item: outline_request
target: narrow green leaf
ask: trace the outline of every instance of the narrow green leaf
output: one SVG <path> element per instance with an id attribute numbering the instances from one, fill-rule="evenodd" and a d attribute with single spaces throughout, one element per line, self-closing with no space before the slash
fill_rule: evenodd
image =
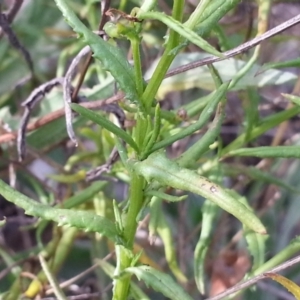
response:
<path id="1" fill-rule="evenodd" d="M 173 280 L 172 277 L 153 268 L 148 266 L 140 266 L 138 267 L 131 267 L 124 270 L 127 273 L 134 274 L 138 279 L 143 281 L 146 285 L 151 287 L 155 290 L 162 293 L 166 297 L 172 300 L 191 300 L 192 298 L 182 289 L 180 285 Z"/>
<path id="2" fill-rule="evenodd" d="M 73 196 L 65 200 L 62 204 L 63 208 L 68 209 L 78 206 L 83 203 L 87 201 L 92 200 L 93 196 L 99 192 L 104 188 L 107 183 L 102 181 L 98 181 L 91 184 L 90 186 L 83 190 L 77 193 Z"/>
<path id="3" fill-rule="evenodd" d="M 146 146 L 142 148 L 144 149 L 141 155 L 141 157 L 147 157 L 150 152 L 151 149 L 156 141 L 158 137 L 160 132 L 161 122 L 161 115 L 159 102 L 156 106 L 155 110 L 155 114 L 153 122 L 153 129 L 151 132 L 151 136 L 146 145 Z"/>
<path id="4" fill-rule="evenodd" d="M 211 94 L 209 94 L 204 96 L 189 102 L 187 104 L 183 105 L 180 109 L 184 109 L 186 111 L 188 118 L 191 118 L 199 114 L 206 106 L 209 103 Z"/>
<path id="5" fill-rule="evenodd" d="M 257 124 L 259 120 L 259 107 L 260 97 L 257 91 L 257 88 L 253 88 L 249 87 L 245 92 L 245 97 L 244 95 L 245 100 L 243 102 L 243 106 L 245 117 L 245 122 L 246 124 L 245 129 L 246 139 L 248 139 L 251 134 L 252 130 Z"/>
<path id="6" fill-rule="evenodd" d="M 220 0 L 216 0 L 214 1 L 210 1 L 210 4 L 208 5 L 199 19 L 199 21 L 195 28 L 195 30 L 200 36 L 204 36 L 208 34 L 213 27 L 217 24 L 220 19 L 225 16 L 225 14 L 235 7 L 236 7 L 240 0 L 232 0 L 228 1 Z"/>
<path id="7" fill-rule="evenodd" d="M 205 51 L 219 57 L 223 57 L 223 54 L 217 50 L 193 31 L 186 26 L 169 16 L 163 13 L 159 12 L 155 12 L 151 11 L 153 12 L 139 12 L 139 18 L 146 19 L 155 19 L 160 21 L 179 34 Z"/>
<path id="8" fill-rule="evenodd" d="M 106 129 L 122 139 L 126 142 L 134 149 L 138 152 L 138 148 L 136 144 L 130 135 L 128 134 L 122 129 L 118 127 L 114 124 L 105 118 L 104 118 L 100 115 L 92 111 L 77 104 L 70 104 L 71 108 L 86 118 L 105 128 Z"/>
<path id="9" fill-rule="evenodd" d="M 124 229 L 123 222 L 121 215 L 120 209 L 119 209 L 118 205 L 114 199 L 113 201 L 113 207 L 115 219 L 116 226 L 118 231 L 121 232 L 123 232 Z"/>
<path id="10" fill-rule="evenodd" d="M 251 271 L 255 270 L 265 262 L 266 244 L 267 236 L 258 234 L 246 228 L 244 230 L 244 236 L 248 246 L 249 251 L 253 258 L 253 262 L 252 264 Z"/>
<path id="11" fill-rule="evenodd" d="M 145 177 L 147 181 L 154 180 L 158 181 L 160 184 L 195 193 L 215 203 L 223 209 L 233 215 L 248 227 L 256 232 L 263 234 L 266 234 L 266 230 L 262 223 L 248 207 L 233 198 L 225 189 L 218 185 L 199 175 L 195 172 L 185 168 L 181 168 L 174 162 L 166 158 L 162 152 L 156 152 L 151 155 L 144 161 L 140 162 L 132 160 L 130 163 L 135 171 L 140 175 Z"/>
<path id="12" fill-rule="evenodd" d="M 278 69 L 282 68 L 299 67 L 300 65 L 300 58 L 296 58 L 298 59 L 294 59 L 281 62 L 275 62 L 267 63 L 262 66 L 261 70 L 259 70 L 258 74 L 260 74 L 270 69 L 276 68 Z"/>
<path id="13" fill-rule="evenodd" d="M 134 70 L 120 49 L 106 42 L 95 34 L 84 25 L 75 14 L 72 10 L 67 4 L 65 0 L 55 0 L 56 4 L 61 11 L 67 22 L 68 22 L 75 32 L 84 37 L 85 41 L 91 48 L 94 53 L 95 57 L 100 60 L 104 68 L 109 71 L 119 84 L 121 89 L 125 92 L 127 98 L 132 101 L 138 101 L 139 98 L 136 87 Z"/>
<path id="14" fill-rule="evenodd" d="M 202 223 L 201 234 L 196 246 L 194 254 L 194 274 L 195 280 L 197 287 L 201 294 L 205 294 L 205 262 L 207 251 L 208 251 L 210 242 L 213 237 L 214 221 L 216 217 L 219 210 L 218 206 L 210 201 L 206 200 L 202 207 Z"/>
<path id="15" fill-rule="evenodd" d="M 203 136 L 194 144 L 185 151 L 180 156 L 177 160 L 177 163 L 181 166 L 185 167 L 189 167 L 195 164 L 203 155 L 209 148 L 209 147 L 215 140 L 219 136 L 222 122 L 223 122 L 225 109 L 225 101 L 219 104 L 213 121 L 210 125 L 209 128 Z"/>
<path id="16" fill-rule="evenodd" d="M 276 157 L 284 158 L 300 158 L 300 147 L 298 146 L 265 146 L 265 147 L 243 148 L 230 151 L 226 156 L 250 156 L 266 158 L 278 158 Z"/>
<path id="17" fill-rule="evenodd" d="M 248 245 L 248 249 L 253 258 L 253 261 L 251 271 L 255 270 L 265 262 L 265 247 L 268 236 L 266 235 L 261 235 L 249 229 L 247 226 L 243 225 L 244 232 L 243 233 Z M 246 206 L 252 211 L 253 211 L 251 207 L 249 205 L 246 198 L 240 195 L 233 190 L 231 190 L 230 193 L 236 200 L 240 202 Z"/>
<path id="18" fill-rule="evenodd" d="M 282 180 L 275 177 L 271 174 L 254 167 L 249 167 L 242 165 L 236 165 L 238 164 L 230 165 L 222 164 L 222 169 L 225 174 L 230 175 L 236 176 L 242 174 L 240 173 L 244 174 L 249 177 L 258 181 L 262 181 L 271 184 L 273 184 L 286 189 L 294 193 L 300 193 L 300 189 L 298 189 L 295 187 L 287 183 Z"/>
<path id="19" fill-rule="evenodd" d="M 134 298 L 132 299 L 139 300 L 151 300 L 142 290 L 138 285 L 133 282 L 131 282 L 130 285 L 130 295 Z"/>
<path id="20" fill-rule="evenodd" d="M 196 8 L 190 16 L 188 20 L 183 24 L 191 29 L 192 29 L 197 25 L 201 16 L 205 11 L 205 10 L 209 5 L 212 2 L 209 0 L 203 0 L 199 2 Z"/>
<path id="21" fill-rule="evenodd" d="M 150 206 L 150 210 L 149 233 L 150 239 L 152 239 L 158 234 L 161 238 L 163 242 L 166 260 L 170 269 L 178 281 L 183 282 L 181 283 L 187 282 L 187 279 L 178 266 L 174 244 L 174 242 L 170 225 L 165 218 L 163 214 L 162 205 L 162 201 L 160 197 L 155 196 L 151 199 Z"/>
<path id="22" fill-rule="evenodd" d="M 79 211 L 64 209 L 53 208 L 53 207 L 41 204 L 31 199 L 15 190 L 1 180 L 0 181 L 0 194 L 7 200 L 15 204 L 25 210 L 25 213 L 32 216 L 39 217 L 45 220 L 50 220 L 58 223 L 59 226 L 66 225 L 73 226 L 77 228 L 81 229 L 85 231 L 91 231 L 100 233 L 106 236 L 114 241 L 119 243 L 122 239 L 118 236 L 118 232 L 114 223 L 108 219 L 90 212 L 84 211 Z"/>
<path id="23" fill-rule="evenodd" d="M 222 100 L 226 93 L 229 83 L 225 83 L 227 84 L 222 84 L 216 91 L 211 94 L 211 98 L 205 108 L 202 112 L 198 121 L 195 123 L 183 129 L 179 132 L 155 144 L 151 150 L 153 152 L 162 148 L 164 148 L 178 140 L 182 139 L 187 136 L 189 136 L 195 132 L 196 131 L 201 129 L 206 123 L 207 122 L 214 111 L 218 103 Z"/>
<path id="24" fill-rule="evenodd" d="M 223 156 L 229 152 L 235 149 L 241 148 L 242 145 L 256 138 L 272 128 L 277 126 L 281 123 L 300 113 L 300 107 L 296 106 L 265 118 L 261 120 L 249 135 L 249 136 L 246 140 L 246 134 L 244 133 L 239 136 L 231 143 L 221 151 L 221 156 Z"/>

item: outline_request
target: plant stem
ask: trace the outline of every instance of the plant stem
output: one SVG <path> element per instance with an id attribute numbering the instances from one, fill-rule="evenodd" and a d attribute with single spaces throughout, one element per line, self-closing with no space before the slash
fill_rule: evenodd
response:
<path id="1" fill-rule="evenodd" d="M 132 250 L 134 244 L 134 240 L 137 227 L 137 217 L 139 213 L 143 203 L 143 198 L 144 179 L 140 176 L 133 172 L 132 175 L 130 187 L 130 203 L 128 212 L 125 223 L 124 230 L 124 240 L 125 238 L 127 248 L 120 246 L 116 246 L 116 252 L 118 268 L 118 272 L 120 272 L 128 267 L 130 267 L 132 259 L 132 252 L 127 249 Z M 127 295 L 128 296 L 131 277 L 129 275 L 125 277 L 116 279 L 115 284 L 113 300 L 122 300 L 127 299 Z"/>
<path id="2" fill-rule="evenodd" d="M 127 247 L 132 248 L 134 241 L 135 234 L 137 226 L 137 222 L 136 219 L 139 212 L 142 206 L 143 202 L 143 195 L 144 181 L 143 177 L 139 176 L 135 173 L 133 173 L 132 176 L 130 190 L 130 204 L 128 212 L 126 219 L 126 222 L 124 230 L 124 236 L 127 243 Z"/>
<path id="3" fill-rule="evenodd" d="M 171 52 L 175 47 L 179 45 L 180 41 L 180 35 L 171 29 L 169 36 L 169 39 L 168 39 L 166 48 L 158 64 L 152 77 L 143 94 L 142 98 L 144 101 L 145 108 L 149 110 L 160 85 L 164 77 L 172 62 L 176 55 L 176 51 Z M 174 3 L 172 17 L 176 20 L 181 22 L 182 18 L 183 11 L 184 5 L 184 1 L 180 0 L 174 0 Z"/>

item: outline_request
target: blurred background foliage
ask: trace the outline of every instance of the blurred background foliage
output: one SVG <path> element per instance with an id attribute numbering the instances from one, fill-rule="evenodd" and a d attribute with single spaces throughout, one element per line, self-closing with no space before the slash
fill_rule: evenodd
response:
<path id="1" fill-rule="evenodd" d="M 105 162 L 109 157 L 114 141 L 108 132 L 80 118 L 76 119 L 75 126 L 79 139 L 79 148 L 74 148 L 67 138 L 64 118 L 59 118 L 27 134 L 28 151 L 25 161 L 18 163 L 15 140 L 1 141 L 1 137 L 18 129 L 22 110 L 21 104 L 35 87 L 55 77 L 63 76 L 71 60 L 84 45 L 66 24 L 54 2 L 45 0 L 33 1 L 24 1 L 12 24 L 12 29 L 33 60 L 34 70 L 32 74 L 19 50 L 12 46 L 5 35 L 0 39 L 0 176 L 19 190 L 40 202 L 52 204 L 59 203 L 88 186 L 79 170 L 88 170 Z M 292 159 L 277 159 L 270 162 L 259 158 L 230 158 L 216 169 L 206 168 L 216 154 L 212 151 L 207 153 L 197 167 L 207 176 L 221 176 L 228 187 L 233 188 L 248 199 L 269 230 L 262 263 L 286 248 L 299 233 L 300 190 L 299 181 L 300 176 L 299 161 Z M 57 277 L 60 283 L 81 273 L 95 263 L 95 259 L 105 257 L 112 249 L 112 245 L 97 235 L 61 229 L 51 224 L 43 224 L 28 216 L 0 197 L 0 216 L 8 218 L 1 230 L 0 250 L 0 293 L 11 290 L 21 269 L 26 274 L 39 274 L 39 263 L 35 255 L 46 246 L 51 257 L 51 242 L 55 244 L 55 237 L 69 235 L 68 253 L 57 266 Z M 280 93 L 299 93 L 299 64 L 278 70 L 272 69 L 255 76 L 264 63 L 285 61 L 300 58 L 300 24 L 263 43 L 259 62 L 228 95 L 228 102 L 219 140 L 225 147 L 244 131 L 251 117 L 259 119 L 286 110 L 290 103 Z M 167 230 L 149 238 L 148 220 L 137 230 L 136 249 L 143 248 L 142 262 L 174 275 L 194 299 L 202 299 L 193 279 L 194 252 L 201 230 L 203 214 L 203 198 L 190 193 L 187 201 L 176 203 L 163 203 L 161 211 L 157 211 L 158 216 L 164 220 L 162 226 Z M 205 261 L 205 276 L 208 283 L 206 293 L 211 296 L 220 292 L 241 280 L 252 264 L 245 240 L 240 233 L 239 222 L 224 212 L 219 212 L 214 224 L 213 235 L 208 247 L 208 255 Z M 189 113 L 189 122 L 193 121 L 195 105 L 205 106 L 205 96 L 213 89 L 214 85 L 207 68 L 203 67 L 167 79 L 163 83 L 157 96 L 164 110 L 174 111 L 183 106 Z M 218 27 L 206 38 L 218 49 L 232 48 L 253 37 L 257 29 L 257 2 L 244 0 L 221 20 Z M 104 189 L 84 204 L 100 213 L 104 211 L 112 213 L 112 198 L 120 202 L 126 199 L 128 176 L 117 163 L 108 177 Z M 79 295 L 76 299 L 110 299 L 110 280 L 101 268 L 95 268 L 93 272 L 85 274 L 64 289 L 69 296 Z M 145 77 L 150 77 L 163 46 L 166 27 L 156 21 L 147 21 L 143 23 L 142 60 Z M 93 62 L 89 68 L 79 95 L 90 101 L 104 99 L 114 94 L 115 88 L 113 78 L 103 70 L 98 62 Z M 247 144 L 253 147 L 288 143 L 299 144 L 300 118 L 294 114 L 280 132 L 276 126 Z M 97 30 L 100 13 L 100 3 L 94 0 L 69 1 L 70 6 L 89 28 Z M 300 13 L 300 4 L 296 1 L 273 1 L 270 14 L 269 28 L 273 27 Z M 242 295 L 239 299 L 292 299 L 290 295 L 268 281 L 264 281 Z M 55 87 L 34 111 L 31 123 L 63 107 L 62 90 Z M 237 58 L 216 64 L 222 78 L 228 81 L 251 54 L 245 53 Z M 173 67 L 201 58 L 205 55 L 194 45 L 190 45 L 174 60 Z M 202 131 L 173 145 L 168 149 L 170 156 L 176 156 L 206 132 Z M 112 1 L 111 6 L 129 12 L 133 7 L 142 5 L 139 1 Z M 284 274 L 292 280 L 300 283 L 300 267 L 296 266 Z M 25 292 L 31 277 L 24 275 L 21 280 L 21 288 L 15 299 Z M 171 1 L 163 0 L 157 2 L 160 10 L 170 14 Z M 187 0 L 184 13 L 189 16 L 197 3 L 193 0 Z M 142 286 L 150 299 L 165 299 L 158 294 Z M 259 166 L 265 163 L 264 174 L 252 171 L 249 166 Z M 164 124 L 165 135 L 174 133 L 172 122 Z M 8 10 L 13 1 L 0 1 L 2 12 Z M 251 103 L 257 103 L 257 115 L 251 116 Z M 294 240 L 294 254 L 300 250 L 300 241 Z M 118 41 L 119 46 L 128 51 L 128 42 Z M 133 116 L 127 111 L 127 123 L 129 127 Z M 79 67 L 78 75 L 84 67 L 83 62 Z M 109 262 L 114 261 L 112 254 Z M 80 295 L 91 295 L 86 298 Z"/>

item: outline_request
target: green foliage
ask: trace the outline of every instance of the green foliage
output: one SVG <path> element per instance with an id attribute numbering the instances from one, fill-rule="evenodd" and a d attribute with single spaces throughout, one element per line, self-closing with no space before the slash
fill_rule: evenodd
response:
<path id="1" fill-rule="evenodd" d="M 189 191 L 202 196 L 204 198 L 213 202 L 236 217 L 247 226 L 258 233 L 265 234 L 266 230 L 258 218 L 250 211 L 248 207 L 235 199 L 228 194 L 225 189 L 204 177 L 200 176 L 195 172 L 185 168 L 181 168 L 175 163 L 166 158 L 164 154 L 159 152 L 156 152 L 148 157 L 147 159 L 142 162 L 135 162 L 137 161 L 130 162 L 134 171 L 146 178 L 147 181 L 155 180 L 160 184 L 164 186 L 170 186 L 177 189 Z"/>
<path id="2" fill-rule="evenodd" d="M 188 295 L 184 291 L 170 276 L 160 272 L 150 267 L 146 266 L 140 266 L 138 267 L 130 267 L 124 270 L 127 273 L 134 274 L 140 280 L 144 281 L 146 285 L 151 286 L 155 290 L 162 293 L 165 296 L 171 299 L 178 300 L 180 299 L 187 300 L 193 299 Z"/>
<path id="3" fill-rule="evenodd" d="M 222 273 L 220 259 L 234 248 L 238 259 L 241 252 L 245 253 L 250 267 L 247 274 L 235 270 L 234 278 L 249 278 L 266 272 L 289 259 L 300 250 L 299 238 L 289 241 L 298 218 L 299 205 L 283 200 L 296 197 L 300 190 L 299 183 L 292 180 L 300 172 L 286 165 L 286 158 L 297 160 L 300 156 L 297 135 L 292 136 L 287 145 L 282 142 L 280 131 L 271 142 L 268 134 L 279 126 L 284 131 L 286 122 L 291 121 L 300 113 L 299 96 L 283 94 L 291 102 L 286 109 L 262 114 L 260 88 L 294 83 L 298 76 L 282 68 L 299 66 L 299 58 L 259 65 L 259 56 L 263 50 L 256 44 L 253 52 L 229 59 L 220 51 L 244 39 L 246 33 L 237 29 L 233 36 L 225 23 L 245 5 L 238 0 L 203 0 L 194 8 L 180 0 L 173 0 L 170 15 L 160 11 L 155 0 L 135 1 L 121 1 L 119 9 L 112 8 L 98 16 L 99 5 L 98 1 L 42 0 L 24 4 L 17 19 L 1 13 L 0 25 L 6 37 L 0 47 L 0 195 L 38 220 L 24 230 L 35 229 L 37 246 L 29 252 L 23 247 L 17 256 L 7 247 L 0 247 L 1 267 L 9 270 L 0 298 L 6 300 L 18 299 L 23 295 L 29 298 L 43 297 L 49 283 L 59 299 L 68 299 L 70 292 L 59 287 L 60 279 L 73 276 L 80 257 L 68 263 L 69 250 L 78 253 L 90 263 L 90 256 L 98 263 L 90 269 L 95 271 L 98 290 L 105 293 L 102 298 L 115 300 L 134 299 L 197 299 L 219 280 L 226 282 L 227 274 L 215 276 Z M 33 101 L 23 103 L 26 109 L 22 120 L 29 120 L 27 139 L 28 156 L 21 166 L 16 164 L 14 139 L 26 130 L 21 119 L 20 101 L 43 83 L 55 77 L 62 77 L 68 72 L 69 61 L 87 44 L 91 50 L 90 57 L 72 59 L 77 68 L 74 77 L 58 81 L 63 85 L 43 89 Z M 33 281 L 22 277 L 24 266 L 14 266 L 19 259 L 28 259 L 31 252 L 39 258 L 42 267 L 35 272 Z M 267 24 L 271 1 L 257 1 L 257 36 L 263 35 Z M 70 148 L 62 105 L 67 113 L 71 108 L 75 115 L 72 125 L 67 118 L 67 127 L 76 130 L 79 148 Z M 166 78 L 167 71 L 200 61 L 202 65 Z M 219 61 L 211 65 L 205 64 L 208 54 L 215 55 Z M 228 123 L 234 123 L 234 136 L 226 133 Z M 0 221 L 1 229 L 10 226 L 9 217 L 5 219 Z M 69 89 L 73 103 L 61 100 Z M 52 227 L 50 239 L 44 240 L 49 223 Z M 115 260 L 108 262 L 102 257 L 114 253 Z M 51 169 L 46 175 L 42 163 L 46 162 Z M 149 233 L 149 239 L 139 240 L 145 231 Z M 277 172 L 288 174 L 278 179 Z M 278 201 L 279 187 L 284 191 Z M 267 299 L 262 291 L 259 299 Z M 82 246 L 81 237 L 89 247 Z M 164 251 L 155 244 L 156 238 Z M 239 47 L 234 54 L 242 52 Z M 273 198 L 272 203 L 264 201 Z"/>
<path id="4" fill-rule="evenodd" d="M 120 242 L 121 240 L 119 236 L 120 233 L 117 230 L 115 224 L 111 221 L 105 218 L 86 211 L 80 211 L 63 209 L 55 208 L 37 203 L 29 198 L 13 189 L 8 185 L 1 180 L 0 183 L 1 191 L 1 195 L 10 201 L 23 208 L 26 214 L 34 216 L 39 217 L 46 220 L 51 220 L 57 222 L 59 226 L 67 225 L 76 227 L 80 229 L 84 229 L 86 231 L 92 231 L 104 234 L 106 236 L 116 241 Z"/>

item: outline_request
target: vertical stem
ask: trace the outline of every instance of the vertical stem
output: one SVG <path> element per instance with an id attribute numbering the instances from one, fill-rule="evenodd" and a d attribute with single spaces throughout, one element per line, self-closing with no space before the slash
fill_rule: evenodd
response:
<path id="1" fill-rule="evenodd" d="M 134 243 L 134 239 L 137 226 L 137 222 L 136 220 L 138 213 L 139 213 L 143 203 L 143 197 L 144 179 L 140 176 L 132 172 L 132 176 L 130 190 L 130 204 L 128 212 L 126 219 L 126 222 L 124 230 L 124 236 L 127 243 L 127 248 L 132 248 Z"/>
<path id="2" fill-rule="evenodd" d="M 172 62 L 176 55 L 175 50 L 173 53 L 172 51 L 175 47 L 179 45 L 180 41 L 180 35 L 172 30 L 171 29 L 169 37 L 166 48 L 158 64 L 152 77 L 147 86 L 142 98 L 144 102 L 146 109 L 150 109 L 153 100 L 164 77 Z M 175 20 L 180 21 L 182 20 L 183 11 L 184 7 L 184 0 L 174 0 L 174 3 L 172 16 Z"/>
<path id="3" fill-rule="evenodd" d="M 132 259 L 131 251 L 127 251 L 132 249 L 134 244 L 134 240 L 137 227 L 137 217 L 143 204 L 143 197 L 144 179 L 136 174 L 132 173 L 130 188 L 130 203 L 129 208 L 125 222 L 124 231 L 124 239 L 126 240 L 126 244 L 127 248 L 120 246 L 116 246 L 117 266 L 118 272 L 120 272 L 126 268 L 130 266 Z M 129 275 L 123 278 L 116 279 L 115 283 L 113 300 L 122 300 L 127 299 L 131 278 Z"/>
<path id="4" fill-rule="evenodd" d="M 124 226 L 124 238 L 126 242 L 126 248 L 122 246 L 116 246 L 117 265 L 116 272 L 119 273 L 123 270 L 131 265 L 132 259 L 132 249 L 134 244 L 134 240 L 137 227 L 137 217 L 142 207 L 144 195 L 143 194 L 145 181 L 142 177 L 132 172 L 131 176 L 130 191 L 130 200 L 129 207 Z M 146 112 L 150 110 L 153 100 L 162 81 L 166 73 L 176 54 L 170 51 L 180 43 L 180 35 L 171 30 L 165 51 L 145 91 L 141 97 L 142 102 L 144 105 Z M 125 300 L 128 296 L 131 278 L 129 275 L 115 280 L 113 300 Z M 143 82 L 139 81 L 142 77 L 140 73 L 141 67 L 140 69 L 138 42 L 139 41 L 131 40 L 133 51 L 138 91 L 143 91 Z M 183 12 L 184 0 L 174 0 L 173 14 L 172 15 L 174 19 L 181 21 Z M 140 122 L 137 122 L 136 132 L 144 131 L 146 128 L 146 122 L 140 118 Z"/>

